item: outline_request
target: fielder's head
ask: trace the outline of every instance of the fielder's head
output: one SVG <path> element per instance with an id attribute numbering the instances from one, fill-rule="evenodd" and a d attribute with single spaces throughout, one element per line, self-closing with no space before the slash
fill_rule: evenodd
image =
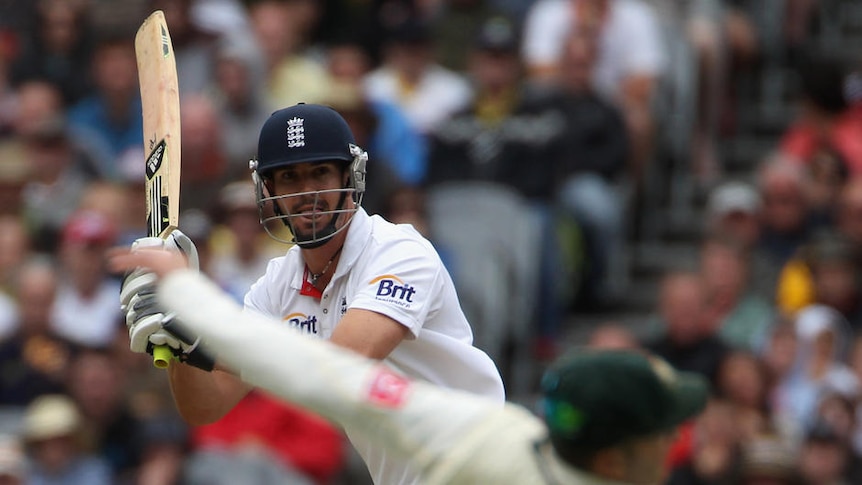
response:
<path id="1" fill-rule="evenodd" d="M 549 430 L 550 441 L 557 456 L 570 465 L 625 483 L 652 484 L 661 483 L 665 474 L 665 459 L 677 426 L 700 413 L 705 407 L 708 396 L 708 387 L 704 378 L 690 373 L 678 372 L 662 360 L 633 351 L 583 350 L 561 359 L 547 371 L 542 380 L 544 399 L 544 418 Z"/>
<path id="2" fill-rule="evenodd" d="M 355 143 L 354 137 L 343 117 L 330 107 L 311 104 L 299 104 L 273 113 L 261 128 L 257 158 L 251 162 L 261 220 L 271 237 L 286 242 L 294 242 L 304 248 L 318 248 L 346 227 L 360 205 L 365 187 L 365 176 L 367 153 Z M 274 221 L 281 221 L 289 227 L 293 235 L 293 241 L 285 241 L 275 233 L 270 225 Z"/>

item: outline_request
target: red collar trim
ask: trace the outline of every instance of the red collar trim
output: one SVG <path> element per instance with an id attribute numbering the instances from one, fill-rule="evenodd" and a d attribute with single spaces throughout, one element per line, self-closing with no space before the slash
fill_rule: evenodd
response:
<path id="1" fill-rule="evenodd" d="M 303 280 L 300 292 L 301 295 L 313 297 L 317 299 L 322 299 L 322 291 L 315 287 L 309 280 L 309 271 L 307 267 L 304 268 Z"/>

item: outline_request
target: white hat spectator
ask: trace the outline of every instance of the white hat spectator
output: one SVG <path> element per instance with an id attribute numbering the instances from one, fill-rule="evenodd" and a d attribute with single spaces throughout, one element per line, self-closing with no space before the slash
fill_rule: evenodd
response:
<path id="1" fill-rule="evenodd" d="M 746 183 L 738 181 L 731 181 L 718 186 L 710 195 L 707 204 L 707 208 L 708 214 L 712 217 L 719 217 L 733 213 L 738 212 L 754 215 L 760 210 L 762 202 L 759 195 L 754 187 Z"/>
<path id="2" fill-rule="evenodd" d="M 219 195 L 219 200 L 225 210 L 231 211 L 242 210 L 252 210 L 257 211 L 258 207 L 254 184 L 252 182 L 238 181 L 226 185 L 221 191 Z"/>
<path id="3" fill-rule="evenodd" d="M 38 441 L 76 434 L 81 423 L 81 418 L 77 407 L 69 397 L 61 395 L 44 395 L 37 398 L 30 404 L 25 412 L 23 430 L 23 437 L 28 441 Z"/>

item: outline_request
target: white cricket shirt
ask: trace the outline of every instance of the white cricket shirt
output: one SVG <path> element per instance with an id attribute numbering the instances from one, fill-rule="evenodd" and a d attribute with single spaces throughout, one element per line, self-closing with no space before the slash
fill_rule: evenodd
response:
<path id="1" fill-rule="evenodd" d="M 338 265 L 330 282 L 318 298 L 302 290 L 307 275 L 299 247 L 292 247 L 286 255 L 272 260 L 265 273 L 251 288 L 245 298 L 245 310 L 276 318 L 309 334 L 328 339 L 344 314 L 351 308 L 370 310 L 390 317 L 410 329 L 409 337 L 398 345 L 384 361 L 396 371 L 443 387 L 459 389 L 491 398 L 502 403 L 505 398 L 501 377 L 493 361 L 482 351 L 472 345 L 472 331 L 461 309 L 452 280 L 432 245 L 409 225 L 395 225 L 378 216 L 370 216 L 360 208 L 352 219 Z M 364 459 L 375 483 L 389 485 L 418 483 L 416 475 L 403 461 L 395 459 L 379 448 L 371 445 L 360 433 L 352 432 L 348 425 L 345 430 L 353 445 Z"/>

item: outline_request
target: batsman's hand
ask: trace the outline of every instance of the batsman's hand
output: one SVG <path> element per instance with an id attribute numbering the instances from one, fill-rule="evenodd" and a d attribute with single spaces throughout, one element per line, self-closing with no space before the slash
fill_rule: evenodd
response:
<path id="1" fill-rule="evenodd" d="M 117 270 L 126 267 L 130 258 L 140 251 L 161 251 L 166 250 L 183 255 L 189 268 L 199 270 L 199 259 L 197 249 L 192 240 L 178 229 L 174 229 L 165 239 L 158 237 L 147 237 L 139 238 L 132 243 L 130 253 L 124 254 L 113 254 L 111 263 Z M 157 277 L 152 268 L 137 266 L 127 273 L 122 283 L 120 296 L 121 302 L 121 310 L 126 313 L 133 297 L 145 289 L 154 289 Z M 160 258 L 175 264 L 176 256 L 170 256 L 166 254 Z"/>
<path id="2" fill-rule="evenodd" d="M 121 289 L 120 299 L 130 337 L 130 348 L 133 352 L 152 354 L 154 347 L 164 345 L 170 347 L 175 357 L 180 361 L 207 370 L 212 370 L 214 361 L 196 348 L 200 339 L 182 335 L 168 329 L 173 319 L 173 315 L 162 310 L 156 299 L 156 287 L 157 275 L 152 269 L 142 266 L 137 266 L 128 273 L 124 279 Z M 175 230 L 165 239 L 154 237 L 140 238 L 133 243 L 130 253 L 116 254 L 112 257 L 112 264 L 117 269 L 128 269 L 127 263 L 136 256 L 148 252 L 152 260 L 163 261 L 172 267 L 178 266 L 177 255 L 182 255 L 190 268 L 198 269 L 199 265 L 197 251 L 192 241 L 179 230 Z"/>

